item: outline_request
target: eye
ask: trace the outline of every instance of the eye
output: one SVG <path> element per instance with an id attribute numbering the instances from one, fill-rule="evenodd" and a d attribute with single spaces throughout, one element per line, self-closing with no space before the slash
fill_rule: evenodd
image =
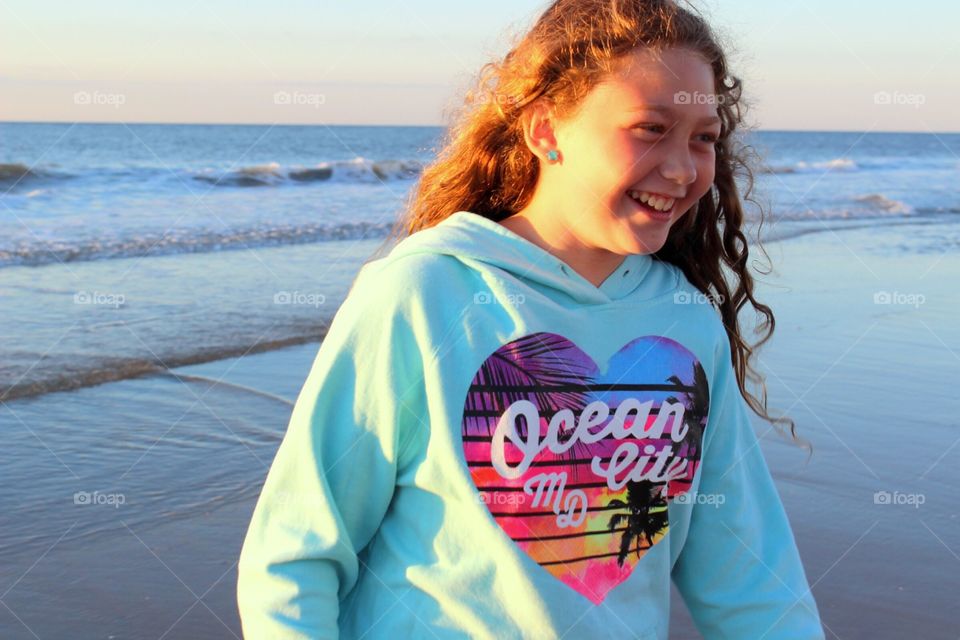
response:
<path id="1" fill-rule="evenodd" d="M 713 144 L 717 143 L 719 140 L 719 136 L 709 133 L 701 135 L 701 139 L 705 142 Z"/>
<path id="2" fill-rule="evenodd" d="M 654 124 L 640 124 L 632 128 L 651 132 L 652 133 L 662 133 L 665 129 L 664 125 Z"/>

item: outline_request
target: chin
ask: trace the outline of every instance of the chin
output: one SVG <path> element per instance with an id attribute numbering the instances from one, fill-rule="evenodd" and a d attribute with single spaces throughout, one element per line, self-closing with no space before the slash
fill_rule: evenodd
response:
<path id="1" fill-rule="evenodd" d="M 664 225 L 659 229 L 652 229 L 646 225 L 637 225 L 628 230 L 624 236 L 621 244 L 625 249 L 629 249 L 628 253 L 654 253 L 662 248 L 666 243 L 670 226 Z"/>
<path id="2" fill-rule="evenodd" d="M 664 243 L 660 243 L 652 246 L 648 245 L 643 245 L 634 253 L 647 255 L 648 254 L 654 254 L 663 248 Z"/>
<path id="3" fill-rule="evenodd" d="M 661 237 L 652 238 L 647 235 L 642 237 L 634 235 L 624 244 L 625 253 L 634 254 L 651 254 L 660 250 L 665 245 L 666 237 L 660 238 Z"/>

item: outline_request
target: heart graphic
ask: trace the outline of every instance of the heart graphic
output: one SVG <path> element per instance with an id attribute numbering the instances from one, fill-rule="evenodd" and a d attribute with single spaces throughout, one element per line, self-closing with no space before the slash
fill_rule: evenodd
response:
<path id="1" fill-rule="evenodd" d="M 462 438 L 467 465 L 481 498 L 502 530 L 539 565 L 596 605 L 603 601 L 609 591 L 628 578 L 636 564 L 669 530 L 667 504 L 688 491 L 698 467 L 709 406 L 709 385 L 698 359 L 680 343 L 661 336 L 644 336 L 631 341 L 612 357 L 604 373 L 585 352 L 561 335 L 543 332 L 521 338 L 501 347 L 482 364 L 470 386 L 463 415 Z"/>

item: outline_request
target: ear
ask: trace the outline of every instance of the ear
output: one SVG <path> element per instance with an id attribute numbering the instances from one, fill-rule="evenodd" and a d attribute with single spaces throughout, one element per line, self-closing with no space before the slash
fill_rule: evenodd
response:
<path id="1" fill-rule="evenodd" d="M 525 141 L 529 150 L 545 164 L 550 164 L 547 155 L 550 151 L 559 151 L 557 147 L 556 128 L 557 122 L 552 104 L 546 98 L 540 98 L 527 106 L 521 117 L 521 124 Z"/>

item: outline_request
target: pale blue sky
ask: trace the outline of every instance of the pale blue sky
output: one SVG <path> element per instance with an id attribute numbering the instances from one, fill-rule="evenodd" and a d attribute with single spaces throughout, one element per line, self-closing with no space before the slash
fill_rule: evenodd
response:
<path id="1" fill-rule="evenodd" d="M 507 51 L 509 29 L 522 29 L 549 3 L 526 0 L 495 0 L 456 4 L 434 0 L 372 0 L 362 3 L 293 0 L 245 4 L 224 0 L 170 0 L 165 3 L 128 1 L 0 0 L 0 120 L 71 121 L 380 124 L 444 124 L 444 114 L 484 62 Z M 960 40 L 955 33 L 960 14 L 957 4 L 940 0 L 921 0 L 906 5 L 888 0 L 840 4 L 823 0 L 784 3 L 755 0 L 698 1 L 732 45 L 733 68 L 745 79 L 753 124 L 769 129 L 960 131 Z"/>

